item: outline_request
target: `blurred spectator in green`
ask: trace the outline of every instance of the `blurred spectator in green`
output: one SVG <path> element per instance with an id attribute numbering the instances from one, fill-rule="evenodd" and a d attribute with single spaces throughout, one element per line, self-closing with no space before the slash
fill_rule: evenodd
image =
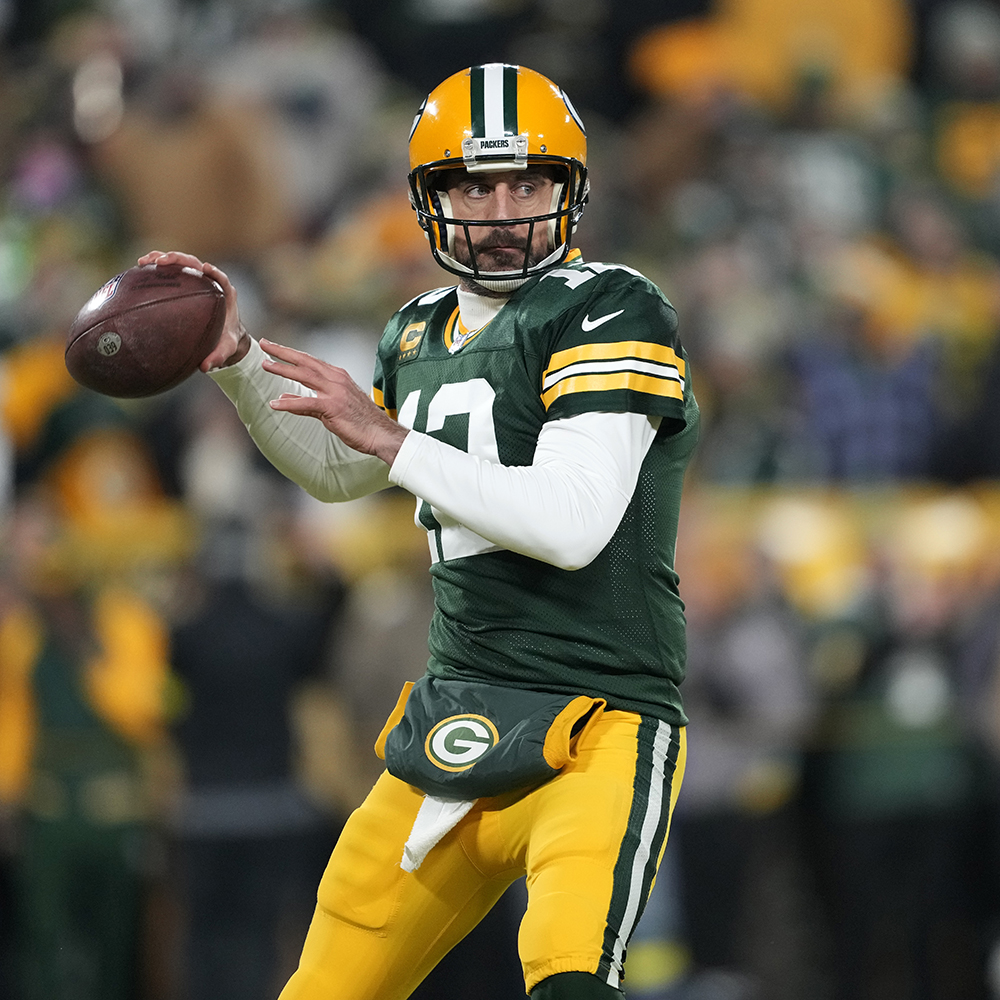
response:
<path id="1" fill-rule="evenodd" d="M 983 545 L 978 593 L 969 603 L 966 613 L 968 622 L 959 652 L 959 694 L 962 711 L 972 741 L 979 751 L 983 772 L 983 837 L 980 863 L 977 869 L 980 885 L 979 906 L 974 914 L 987 955 L 987 978 L 990 1000 L 1000 996 L 1000 822 L 1000 646 L 1000 534 L 998 479 L 978 483 L 968 491 L 981 506 L 988 519 Z"/>
<path id="2" fill-rule="evenodd" d="M 984 369 L 981 390 L 967 411 L 943 426 L 934 462 L 934 477 L 944 482 L 967 486 L 1000 479 L 1000 341 L 998 339 Z"/>
<path id="3" fill-rule="evenodd" d="M 867 597 L 818 630 L 812 665 L 824 699 L 807 770 L 807 803 L 811 811 L 817 875 L 829 921 L 836 996 L 848 1000 L 966 1000 L 984 996 L 985 964 L 974 920 L 977 889 L 975 823 L 981 807 L 977 753 L 960 712 L 958 654 L 966 633 L 968 612 L 976 603 L 987 526 L 981 509 L 967 496 L 926 497 L 917 492 L 885 504 L 872 522 L 875 571 Z"/>

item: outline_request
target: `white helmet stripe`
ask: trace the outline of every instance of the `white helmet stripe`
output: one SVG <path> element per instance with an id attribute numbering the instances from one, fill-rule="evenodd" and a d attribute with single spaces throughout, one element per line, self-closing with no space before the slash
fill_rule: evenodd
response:
<path id="1" fill-rule="evenodd" d="M 500 136 L 504 135 L 504 89 L 503 85 L 504 69 L 503 64 L 495 63 L 484 66 L 484 102 L 485 136 L 489 137 Z"/>
<path id="2" fill-rule="evenodd" d="M 517 67 L 501 63 L 490 63 L 480 67 L 472 67 L 470 85 L 472 133 L 475 138 L 496 138 L 517 134 Z"/>

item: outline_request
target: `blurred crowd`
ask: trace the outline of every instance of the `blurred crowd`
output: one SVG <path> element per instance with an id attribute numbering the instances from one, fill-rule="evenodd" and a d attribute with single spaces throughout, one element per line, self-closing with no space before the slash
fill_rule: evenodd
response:
<path id="1" fill-rule="evenodd" d="M 344 819 L 379 772 L 372 746 L 403 682 L 423 672 L 431 602 L 424 538 L 412 522 L 412 499 L 397 490 L 339 508 L 315 504 L 261 461 L 225 397 L 200 374 L 162 397 L 118 402 L 80 389 L 63 367 L 64 333 L 89 294 L 149 249 L 184 249 L 221 266 L 236 280 L 247 327 L 340 364 L 366 386 L 385 319 L 412 295 L 444 283 L 406 200 L 406 136 L 422 95 L 452 72 L 484 60 L 522 62 L 562 83 L 588 124 L 593 199 L 577 237 L 586 258 L 627 263 L 654 279 L 677 306 L 704 424 L 683 513 L 677 559 L 689 621 L 689 767 L 661 874 L 628 956 L 626 987 L 631 1000 L 982 1000 L 1000 997 L 1000 7 L 992 0 L 322 0 L 0 0 L 0 997 L 15 1000 L 260 1000 L 275 996 L 296 957 L 326 857 Z M 520 996 L 515 937 L 522 889 L 518 886 L 418 992 L 422 1000 Z"/>

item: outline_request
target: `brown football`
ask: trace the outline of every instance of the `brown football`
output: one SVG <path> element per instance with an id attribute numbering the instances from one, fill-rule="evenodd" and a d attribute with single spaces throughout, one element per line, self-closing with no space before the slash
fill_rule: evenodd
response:
<path id="1" fill-rule="evenodd" d="M 66 368 L 77 382 L 104 395 L 121 398 L 149 397 L 173 388 L 192 375 L 218 342 L 226 316 L 223 290 L 215 281 L 196 270 L 175 265 L 162 266 L 148 265 L 129 269 L 103 285 L 80 310 L 69 330 L 65 353 Z"/>

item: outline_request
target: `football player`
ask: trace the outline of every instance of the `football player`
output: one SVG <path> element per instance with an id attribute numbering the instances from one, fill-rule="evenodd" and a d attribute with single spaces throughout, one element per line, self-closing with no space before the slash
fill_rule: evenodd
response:
<path id="1" fill-rule="evenodd" d="M 223 339 L 202 366 L 231 398 L 259 448 L 282 472 L 323 501 L 343 501 L 396 484 L 416 495 L 416 519 L 428 532 L 435 601 L 427 674 L 404 691 L 376 747 L 388 768 L 344 829 L 319 887 L 318 903 L 298 967 L 281 1000 L 403 1000 L 520 876 L 526 876 L 528 901 L 518 937 L 526 990 L 534 1000 L 608 1000 L 621 995 L 626 947 L 654 881 L 683 773 L 686 719 L 678 690 L 686 660 L 683 612 L 673 561 L 682 479 L 697 436 L 698 415 L 673 307 L 657 287 L 628 266 L 585 261 L 570 242 L 588 199 L 586 132 L 562 88 L 527 67 L 490 63 L 454 74 L 426 97 L 409 138 L 411 201 L 438 263 L 458 280 L 412 299 L 389 322 L 378 348 L 372 394 L 364 394 L 343 370 L 290 347 L 251 338 L 240 324 L 235 290 L 223 271 L 188 254 L 151 252 L 140 263 L 181 263 L 205 270 L 227 291 L 228 311 Z"/>

